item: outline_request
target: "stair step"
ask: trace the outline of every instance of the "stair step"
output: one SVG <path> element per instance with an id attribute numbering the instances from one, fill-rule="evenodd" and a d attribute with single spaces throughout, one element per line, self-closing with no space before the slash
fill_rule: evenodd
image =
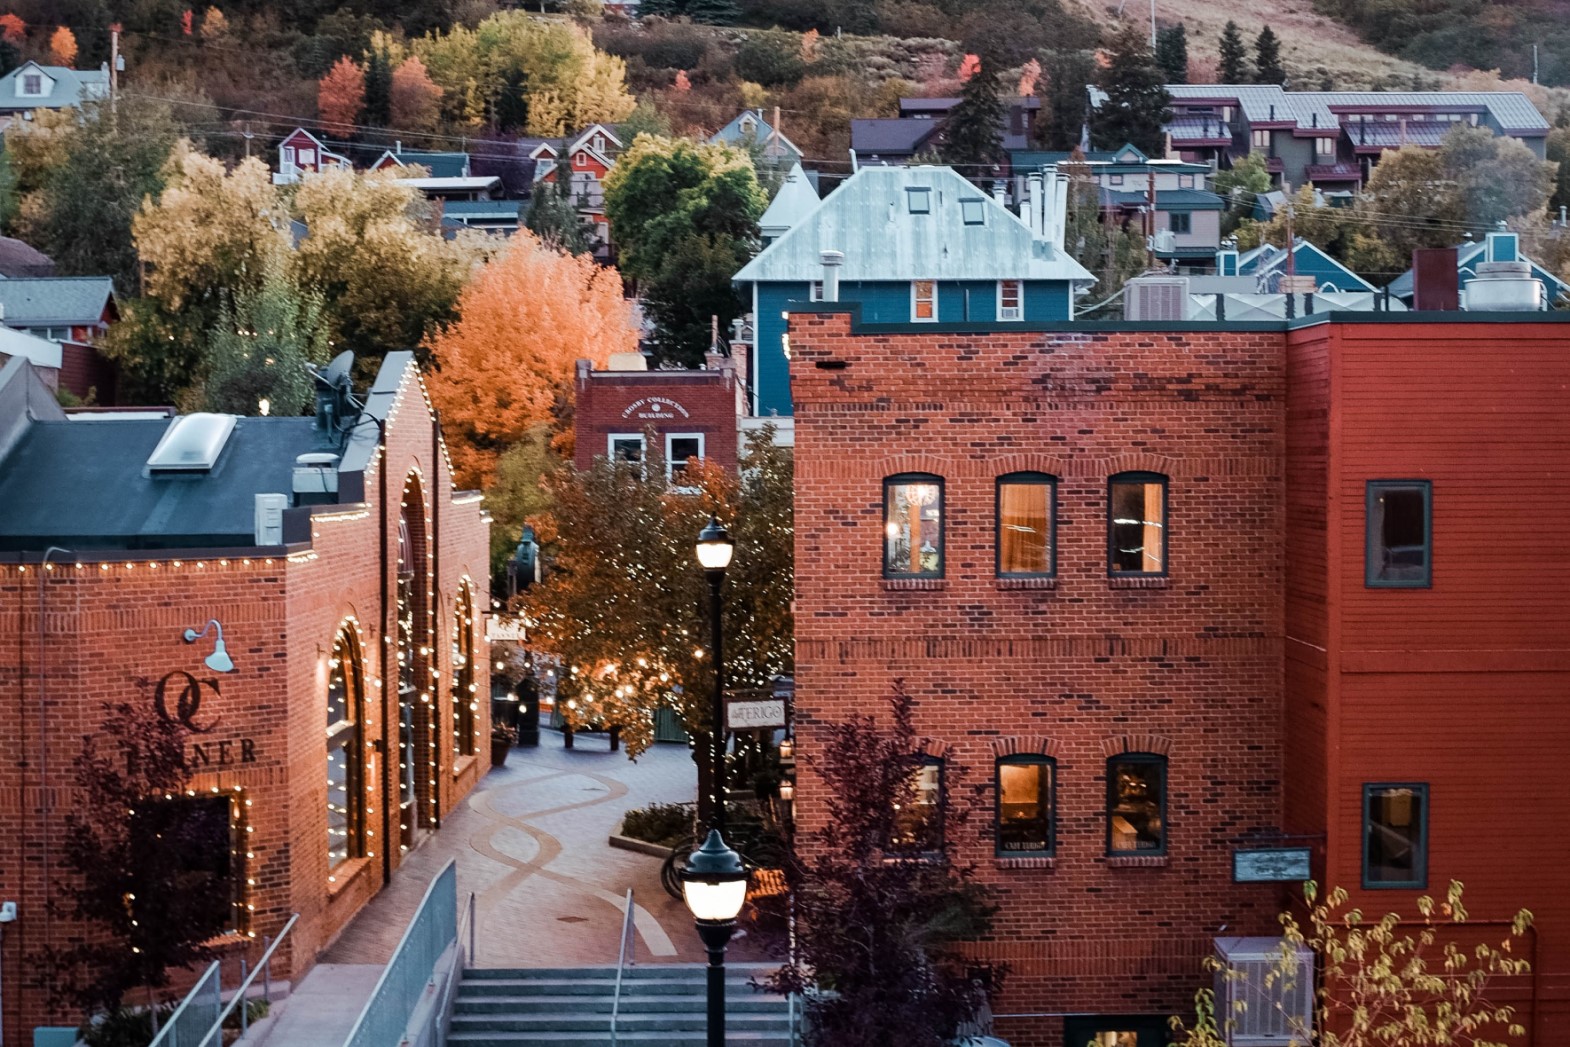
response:
<path id="1" fill-rule="evenodd" d="M 556 1014 L 510 1015 L 454 1015 L 451 1020 L 453 1030 L 480 1031 L 609 1031 L 611 1023 L 609 1014 L 576 1016 Z M 617 1030 L 701 1031 L 706 1028 L 706 1016 L 701 1013 L 618 1015 Z M 777 1014 L 726 1014 L 726 1030 L 789 1031 L 789 1017 L 783 1010 Z"/>
<path id="2" fill-rule="evenodd" d="M 455 1030 L 448 1037 L 448 1044 L 465 1044 L 469 1047 L 509 1047 L 513 1045 L 527 1045 L 531 1047 L 611 1047 L 608 1033 L 586 1032 L 510 1032 L 506 1033 L 484 1032 L 462 1032 Z M 618 1033 L 618 1043 L 649 1043 L 680 1047 L 704 1047 L 707 1041 L 706 1031 L 690 1032 L 638 1031 Z M 753 1045 L 757 1047 L 790 1047 L 789 1033 L 774 1033 L 739 1031 L 733 1032 L 727 1029 L 726 1038 L 727 1045 Z"/>
<path id="3" fill-rule="evenodd" d="M 516 1012 L 523 1013 L 547 1013 L 555 1011 L 578 1013 L 601 1012 L 609 1014 L 613 1008 L 614 1000 L 612 996 L 554 995 L 492 995 L 466 996 L 460 995 L 455 1002 L 455 1013 L 468 1014 Z M 624 989 L 620 1004 L 621 1014 L 688 1011 L 705 1012 L 706 996 L 699 994 L 680 994 L 658 995 L 628 994 Z M 786 1006 L 785 997 L 762 993 L 744 995 L 727 993 L 727 1009 L 738 1011 L 763 1011 Z"/>
<path id="4" fill-rule="evenodd" d="M 614 996 L 615 980 L 581 980 L 557 978 L 551 979 L 508 980 L 495 979 L 475 981 L 465 980 L 459 984 L 458 997 L 568 995 L 583 997 Z M 623 995 L 633 992 L 639 995 L 705 995 L 706 987 L 702 981 L 648 980 L 622 983 Z M 759 995 L 747 979 L 726 979 L 726 997 Z"/>

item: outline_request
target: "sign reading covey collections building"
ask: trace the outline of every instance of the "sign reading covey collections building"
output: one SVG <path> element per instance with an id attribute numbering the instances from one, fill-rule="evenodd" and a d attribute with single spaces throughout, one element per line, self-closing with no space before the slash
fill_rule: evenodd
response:
<path id="1" fill-rule="evenodd" d="M 690 417 L 687 408 L 674 399 L 661 396 L 652 396 L 639 399 L 628 405 L 621 413 L 622 419 L 655 420 L 669 420 L 677 417 L 686 418 Z"/>

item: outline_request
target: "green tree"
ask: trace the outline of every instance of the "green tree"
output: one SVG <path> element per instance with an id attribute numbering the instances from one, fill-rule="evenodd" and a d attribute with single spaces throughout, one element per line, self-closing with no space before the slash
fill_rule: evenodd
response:
<path id="1" fill-rule="evenodd" d="M 660 358 L 695 364 L 709 344 L 710 315 L 718 316 L 722 331 L 742 308 L 729 280 L 756 248 L 757 221 L 767 202 L 746 152 L 727 146 L 642 135 L 623 153 L 605 183 L 605 211 L 616 238 L 622 271 L 636 280 L 655 325 L 654 344 Z"/>
<path id="2" fill-rule="evenodd" d="M 384 47 L 373 47 L 366 56 L 365 71 L 364 116 L 366 122 L 379 127 L 389 127 L 392 120 L 391 108 L 393 67 L 391 59 Z"/>
<path id="3" fill-rule="evenodd" d="M 1229 169 L 1218 171 L 1212 178 L 1212 190 L 1229 202 L 1222 216 L 1222 236 L 1231 235 L 1242 221 L 1252 215 L 1257 197 L 1272 190 L 1272 182 L 1265 155 L 1260 153 L 1251 153 L 1234 161 Z"/>
<path id="4" fill-rule="evenodd" d="M 1062 172 L 1069 180 L 1065 243 L 1070 254 L 1098 278 L 1094 296 L 1104 299 L 1118 292 L 1128 280 L 1146 270 L 1148 258 L 1143 231 L 1134 223 L 1125 224 L 1102 206 L 1100 189 L 1088 166 L 1076 153 L 1076 160 L 1064 165 Z"/>
<path id="5" fill-rule="evenodd" d="M 525 222 L 526 227 L 538 235 L 544 241 L 573 255 L 586 254 L 593 250 L 593 238 L 589 227 L 580 214 L 578 201 L 574 198 L 569 179 L 563 176 L 550 183 L 537 184 Z"/>
<path id="6" fill-rule="evenodd" d="M 1469 917 L 1462 900 L 1462 883 L 1451 881 L 1443 901 L 1425 895 L 1416 900 L 1417 918 L 1409 921 L 1392 912 L 1368 922 L 1361 910 L 1348 906 L 1348 892 L 1337 888 L 1321 901 L 1315 882 L 1305 883 L 1306 917 L 1289 910 L 1279 917 L 1283 930 L 1280 952 L 1257 983 L 1245 986 L 1235 995 L 1267 1006 L 1299 988 L 1306 977 L 1314 999 L 1310 1023 L 1289 1018 L 1288 1034 L 1295 1041 L 1337 1047 L 1501 1047 L 1527 1035 L 1513 1007 L 1493 1002 L 1488 994 L 1502 982 L 1532 974 L 1525 938 L 1535 918 L 1523 908 L 1514 917 L 1499 944 L 1462 945 Z M 1196 1020 L 1192 1029 L 1173 1018 L 1175 1047 L 1223 1047 L 1239 1014 L 1217 1014 L 1213 990 L 1203 989 L 1196 995 Z M 1319 972 L 1304 970 L 1297 959 L 1304 950 L 1312 954 Z"/>
<path id="7" fill-rule="evenodd" d="M 768 87 L 786 86 L 798 83 L 805 74 L 807 66 L 802 57 L 800 37 L 796 34 L 783 32 L 755 32 L 749 34 L 736 53 L 734 60 L 734 70 L 740 78 Z"/>
<path id="8" fill-rule="evenodd" d="M 1107 97 L 1096 112 L 1093 130 L 1097 147 L 1111 150 L 1130 142 L 1148 155 L 1158 156 L 1163 154 L 1163 126 L 1170 117 L 1170 95 L 1164 87 L 1162 70 L 1156 63 L 1143 34 L 1136 25 L 1128 24 L 1107 45 L 1109 61 L 1102 71 L 1101 86 Z"/>
<path id="9" fill-rule="evenodd" d="M 1161 67 L 1166 77 L 1166 83 L 1183 84 L 1188 82 L 1188 56 L 1185 24 L 1181 23 L 1163 28 L 1158 32 L 1155 53 L 1157 62 Z"/>
<path id="10" fill-rule="evenodd" d="M 1570 207 L 1570 127 L 1555 127 L 1548 135 L 1546 141 L 1546 159 L 1558 164 L 1554 192 L 1549 201 L 1550 210 L 1556 213 L 1562 207 Z"/>
<path id="11" fill-rule="evenodd" d="M 552 506 L 543 486 L 547 475 L 569 465 L 552 447 L 552 424 L 544 423 L 532 428 L 502 453 L 497 461 L 494 478 L 485 493 L 486 507 L 492 516 L 491 537 L 491 566 L 493 578 L 503 579 L 507 561 L 513 556 L 523 528 L 531 518 L 547 512 Z M 497 585 L 496 592 L 505 592 L 505 585 Z"/>
<path id="12" fill-rule="evenodd" d="M 1221 83 L 1231 85 L 1246 84 L 1253 79 L 1249 67 L 1247 52 L 1239 27 L 1230 19 L 1225 25 L 1220 36 L 1219 47 L 1218 77 Z"/>
<path id="13" fill-rule="evenodd" d="M 1281 62 L 1279 38 L 1267 24 L 1257 36 L 1255 43 L 1256 82 L 1263 84 L 1285 84 L 1287 76 Z"/>
<path id="14" fill-rule="evenodd" d="M 289 278 L 282 257 L 269 258 L 258 285 L 226 292 L 209 343 L 206 381 L 202 384 L 206 410 L 244 415 L 259 413 L 259 404 L 266 400 L 270 415 L 300 415 L 312 401 L 313 379 L 306 365 L 324 363 L 328 355 L 328 333 L 319 296 L 298 291 Z"/>
<path id="15" fill-rule="evenodd" d="M 712 25 L 734 25 L 740 20 L 741 12 L 735 0 L 686 0 L 684 13 L 696 23 Z"/>
<path id="16" fill-rule="evenodd" d="M 1069 151 L 1078 145 L 1087 122 L 1088 99 L 1086 87 L 1094 80 L 1096 68 L 1093 58 L 1083 51 L 1057 55 L 1048 72 L 1049 79 L 1034 132 L 1039 144 L 1048 150 Z"/>
<path id="17" fill-rule="evenodd" d="M 1002 138 L 1006 117 L 997 62 L 989 55 L 982 57 L 979 65 L 962 87 L 960 100 L 950 112 L 944 123 L 944 142 L 940 152 L 945 162 L 956 167 L 971 180 L 981 181 L 995 175 L 1006 158 Z"/>

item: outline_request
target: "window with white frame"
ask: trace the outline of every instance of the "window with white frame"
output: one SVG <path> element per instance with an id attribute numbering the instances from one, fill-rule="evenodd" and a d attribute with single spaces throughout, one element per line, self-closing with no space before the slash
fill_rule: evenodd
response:
<path id="1" fill-rule="evenodd" d="M 1323 158 L 1326 157 L 1333 157 L 1336 152 L 1336 139 L 1329 137 L 1320 137 L 1315 140 L 1315 148 L 1316 156 Z"/>
<path id="2" fill-rule="evenodd" d="M 642 433 L 632 434 L 609 434 L 607 444 L 607 454 L 613 463 L 625 463 L 641 465 L 645 456 L 645 440 Z"/>
<path id="3" fill-rule="evenodd" d="M 602 136 L 596 135 L 593 141 L 593 147 L 595 151 L 603 153 L 605 148 L 605 140 Z"/>
<path id="4" fill-rule="evenodd" d="M 285 164 L 294 164 L 296 159 L 295 147 L 287 145 L 282 147 L 282 159 Z"/>
<path id="5" fill-rule="evenodd" d="M 41 74 L 35 73 L 30 73 L 22 76 L 22 89 L 21 94 L 25 96 L 39 96 L 43 94 L 43 78 Z"/>
<path id="6" fill-rule="evenodd" d="M 997 316 L 999 321 L 1016 321 L 1023 319 L 1022 294 L 1022 286 L 1020 280 L 1003 280 L 998 282 L 998 305 Z"/>
<path id="7" fill-rule="evenodd" d="M 912 281 L 911 288 L 912 301 L 911 310 L 911 318 L 913 322 L 936 322 L 938 318 L 937 296 L 935 280 Z"/>
<path id="8" fill-rule="evenodd" d="M 300 148 L 298 151 L 299 165 L 303 167 L 310 167 L 314 165 L 316 160 L 316 151 L 311 148 Z"/>
<path id="9" fill-rule="evenodd" d="M 1195 184 L 1194 175 L 1190 174 L 1181 174 L 1179 177 L 1179 189 L 1191 189 L 1195 188 Z"/>
<path id="10" fill-rule="evenodd" d="M 695 478 L 688 472 L 693 459 L 701 462 L 704 456 L 705 437 L 700 433 L 668 433 L 665 438 L 665 451 L 667 478 L 671 486 L 680 489 L 689 489 L 695 486 Z"/>
<path id="11" fill-rule="evenodd" d="M 823 293 L 824 289 L 822 281 L 812 281 L 810 285 L 809 297 L 809 301 L 814 302 L 820 302 L 824 301 Z"/>
<path id="12" fill-rule="evenodd" d="M 1254 149 L 1267 149 L 1270 144 L 1270 131 L 1267 129 L 1254 129 L 1251 135 L 1251 144 Z"/>

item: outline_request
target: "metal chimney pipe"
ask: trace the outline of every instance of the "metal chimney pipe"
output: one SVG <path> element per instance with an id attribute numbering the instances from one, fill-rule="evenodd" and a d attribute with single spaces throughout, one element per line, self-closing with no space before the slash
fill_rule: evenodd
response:
<path id="1" fill-rule="evenodd" d="M 839 302 L 840 269 L 845 261 L 843 252 L 836 250 L 823 250 L 820 255 L 820 261 L 823 268 L 823 286 L 822 301 L 827 302 Z"/>
<path id="2" fill-rule="evenodd" d="M 1043 220 L 1044 213 L 1043 202 L 1043 178 L 1039 172 L 1029 175 L 1027 179 L 1027 197 L 1026 201 L 1027 215 L 1026 222 L 1037 239 L 1044 235 Z"/>

